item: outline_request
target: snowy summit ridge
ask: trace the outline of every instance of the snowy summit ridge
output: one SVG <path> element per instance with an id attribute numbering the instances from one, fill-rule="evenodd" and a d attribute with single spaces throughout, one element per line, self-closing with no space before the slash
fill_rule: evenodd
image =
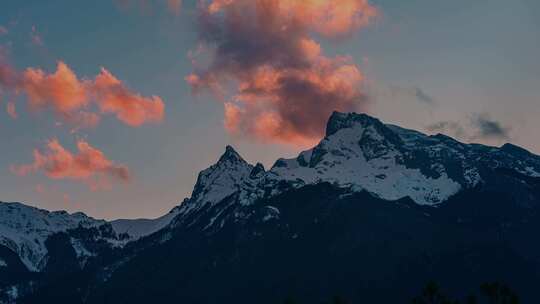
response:
<path id="1" fill-rule="evenodd" d="M 15 253 L 28 270 L 38 272 L 44 269 L 48 261 L 48 251 L 46 243 L 47 239 L 57 233 L 66 233 L 72 230 L 80 228 L 90 229 L 95 228 L 100 231 L 98 235 L 94 235 L 94 239 L 100 239 L 108 243 L 111 247 L 122 246 L 129 242 L 151 234 L 165 227 L 178 213 L 177 207 L 167 214 L 156 219 L 116 220 L 109 222 L 92 218 L 81 212 L 70 214 L 65 211 L 49 211 L 17 203 L 0 202 L 0 246 L 4 246 Z M 88 256 L 92 256 L 93 252 L 88 249 L 77 239 L 71 237 L 71 244 L 78 257 L 83 259 Z"/>
<path id="2" fill-rule="evenodd" d="M 0 244 L 10 249 L 17 254 L 28 269 L 32 271 L 37 271 L 43 267 L 46 261 L 47 250 L 45 243 L 48 237 L 58 232 L 62 232 L 82 226 L 86 228 L 95 227 L 105 224 L 105 221 L 93 219 L 80 212 L 72 214 L 62 211 L 57 211 L 51 212 L 17 203 L 10 203 L 0 202 Z"/>
<path id="3" fill-rule="evenodd" d="M 365 114 L 333 112 L 327 124 L 325 137 L 313 148 L 300 153 L 295 159 L 280 159 L 266 172 L 260 163 L 255 166 L 247 163 L 230 145 L 216 164 L 200 173 L 192 197 L 183 207 L 184 211 L 196 210 L 208 203 L 215 204 L 229 195 L 238 194 L 243 203 L 252 202 L 261 197 L 280 193 L 278 185 L 286 184 L 292 187 L 328 182 L 355 191 L 366 191 L 377 197 L 388 200 L 396 200 L 407 196 L 420 205 L 437 205 L 464 189 L 476 187 L 483 182 L 482 172 L 498 168 L 511 168 L 529 176 L 540 176 L 540 157 L 514 145 L 506 144 L 500 148 L 462 143 L 442 134 L 430 135 L 392 125 L 386 124 L 375 118 Z"/>

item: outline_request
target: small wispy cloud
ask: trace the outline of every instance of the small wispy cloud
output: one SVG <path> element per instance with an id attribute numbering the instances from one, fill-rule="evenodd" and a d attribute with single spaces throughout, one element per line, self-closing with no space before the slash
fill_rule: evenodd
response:
<path id="1" fill-rule="evenodd" d="M 442 121 L 431 124 L 425 127 L 426 131 L 433 132 L 443 133 L 461 140 L 471 141 L 486 140 L 507 140 L 511 139 L 510 132 L 511 129 L 499 121 L 492 118 L 488 113 L 479 113 L 471 115 L 467 123 L 464 123 L 456 121 Z"/>
<path id="2" fill-rule="evenodd" d="M 491 139 L 497 139 L 502 140 L 511 138 L 509 134 L 510 130 L 508 127 L 503 126 L 501 122 L 493 119 L 486 113 L 482 113 L 474 116 L 471 120 L 472 124 L 476 127 L 477 131 L 476 137 L 480 138 Z"/>
<path id="3" fill-rule="evenodd" d="M 373 84 L 368 87 L 370 98 L 375 101 L 383 101 L 381 102 L 390 101 L 395 101 L 412 102 L 420 104 L 420 105 L 435 106 L 437 105 L 436 99 L 431 95 L 429 94 L 423 89 L 418 86 L 411 86 L 407 87 L 394 85 L 389 85 L 381 84 L 379 81 L 377 84 Z"/>
<path id="4" fill-rule="evenodd" d="M 418 100 L 422 102 L 430 105 L 434 105 L 435 103 L 434 98 L 429 95 L 419 87 L 416 87 L 415 90 L 415 95 Z"/>

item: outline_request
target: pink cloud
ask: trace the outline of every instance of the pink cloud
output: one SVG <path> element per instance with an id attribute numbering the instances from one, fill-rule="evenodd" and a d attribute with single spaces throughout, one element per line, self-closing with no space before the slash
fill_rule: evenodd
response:
<path id="1" fill-rule="evenodd" d="M 151 122 L 156 123 L 162 121 L 164 116 L 164 104 L 161 98 L 157 96 L 145 97 L 132 91 L 121 81 L 104 68 L 94 79 L 79 78 L 71 68 L 60 60 L 54 73 L 48 73 L 38 68 L 28 68 L 20 73 L 4 60 L 0 59 L 0 87 L 15 94 L 25 93 L 30 109 L 37 111 L 51 109 L 57 117 L 79 128 L 95 127 L 101 121 L 101 115 L 112 114 L 118 119 L 129 126 L 138 126 Z"/>
<path id="2" fill-rule="evenodd" d="M 114 113 L 118 119 L 128 125 L 133 126 L 139 126 L 147 122 L 160 122 L 164 116 L 164 104 L 161 98 L 157 96 L 148 97 L 144 97 L 138 94 L 132 92 L 119 80 L 103 67 L 100 74 L 96 77 L 92 87 L 92 91 L 95 95 L 98 106 L 102 113 Z"/>
<path id="3" fill-rule="evenodd" d="M 64 148 L 56 138 L 48 141 L 44 150 L 34 149 L 34 159 L 32 163 L 11 167 L 11 171 L 15 174 L 21 176 L 25 176 L 31 173 L 42 171 L 48 178 L 59 180 L 73 180 L 83 182 L 90 186 L 94 190 L 106 188 L 110 188 L 112 181 L 128 182 L 131 178 L 127 166 L 115 164 L 105 156 L 103 152 L 93 147 L 83 140 L 78 140 L 77 145 L 78 153 L 73 153 Z"/>
<path id="4" fill-rule="evenodd" d="M 305 146 L 316 142 L 324 132 L 326 120 L 334 110 L 345 111 L 362 110 L 366 103 L 366 96 L 362 90 L 365 78 L 358 67 L 349 56 L 328 57 L 314 37 L 347 38 L 352 33 L 368 25 L 378 14 L 377 9 L 364 0 L 331 1 L 327 0 L 277 0 L 271 1 L 255 0 L 214 0 L 199 2 L 200 13 L 199 26 L 204 50 L 211 49 L 209 62 L 204 68 L 193 56 L 199 52 L 187 54 L 194 65 L 194 72 L 185 78 L 195 94 L 207 90 L 225 104 L 224 119 L 225 127 L 231 134 L 259 140 Z"/>
<path id="5" fill-rule="evenodd" d="M 52 74 L 48 74 L 41 69 L 29 68 L 25 70 L 22 76 L 19 89 L 24 91 L 27 95 L 32 108 L 37 109 L 46 107 L 50 107 L 60 113 L 67 113 L 78 110 L 88 105 L 88 90 L 89 82 L 79 80 L 73 71 L 64 62 L 58 62 L 56 71 Z"/>

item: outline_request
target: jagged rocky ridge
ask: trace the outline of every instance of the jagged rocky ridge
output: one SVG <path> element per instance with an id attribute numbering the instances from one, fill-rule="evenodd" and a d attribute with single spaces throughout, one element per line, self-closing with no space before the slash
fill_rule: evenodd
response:
<path id="1" fill-rule="evenodd" d="M 506 144 L 499 148 L 476 144 L 465 144 L 441 134 L 431 136 L 415 131 L 392 125 L 384 124 L 379 120 L 364 114 L 334 112 L 328 122 L 325 137 L 317 146 L 301 153 L 295 159 L 279 159 L 267 172 L 260 163 L 254 166 L 246 162 L 232 147 L 228 146 L 216 164 L 200 173 L 191 198 L 185 201 L 180 207 L 180 214 L 188 214 L 209 204 L 213 205 L 234 194 L 238 196 L 238 202 L 245 205 L 250 204 L 259 199 L 271 197 L 287 189 L 327 182 L 338 186 L 352 192 L 366 191 L 379 198 L 387 200 L 395 200 L 408 197 L 418 204 L 436 206 L 461 191 L 485 184 L 486 177 L 493 169 L 510 169 L 531 177 L 540 177 L 540 157 L 512 144 Z"/>
<path id="2" fill-rule="evenodd" d="M 430 213 L 430 208 L 441 209 L 440 213 L 446 213 L 449 203 L 463 207 L 463 201 L 469 202 L 468 193 L 486 192 L 485 197 L 501 191 L 518 205 L 527 207 L 524 212 L 533 214 L 539 200 L 540 157 L 514 145 L 506 144 L 499 148 L 475 144 L 464 144 L 442 134 L 429 136 L 419 132 L 385 124 L 368 115 L 351 113 L 347 114 L 335 112 L 329 119 L 325 136 L 318 145 L 293 159 L 279 159 L 268 171 L 260 164 L 250 165 L 229 145 L 218 162 L 200 173 L 191 197 L 185 200 L 168 214 L 154 221 L 140 220 L 132 221 L 124 220 L 107 223 L 87 218 L 79 214 L 57 229 L 49 229 L 44 238 L 49 238 L 59 232 L 67 231 L 76 252 L 83 252 L 86 260 L 102 260 L 93 264 L 92 272 L 97 271 L 102 279 L 111 277 L 112 287 L 119 282 L 114 279 L 135 266 L 144 269 L 147 264 L 139 265 L 135 262 L 157 251 L 158 260 L 168 260 L 160 256 L 162 247 L 180 247 L 187 252 L 197 247 L 174 245 L 180 242 L 206 242 L 205 237 L 219 243 L 233 226 L 242 235 L 261 237 L 260 225 L 275 227 L 278 234 L 285 234 L 287 239 L 296 239 L 299 233 L 286 228 L 297 224 L 298 218 L 291 222 L 287 200 L 308 188 L 317 191 L 336 193 L 337 197 L 325 198 L 329 201 L 351 200 L 360 197 L 364 200 L 378 203 L 392 201 L 398 206 L 411 203 L 421 209 L 419 216 Z M 74 228 L 92 231 L 90 239 L 99 239 L 118 249 L 114 254 L 107 253 L 107 258 L 100 258 L 100 250 L 89 251 L 86 247 L 101 248 L 88 243 L 88 233 L 82 233 L 87 238 L 77 243 L 77 234 L 70 234 Z M 187 263 L 192 259 L 198 260 L 212 254 L 201 249 L 200 256 L 183 256 Z M 335 189 L 323 191 L 328 185 Z M 235 242 L 223 246 L 237 246 Z M 99 230 L 99 237 L 93 235 Z M 78 221 L 77 217 L 86 218 Z M 46 269 L 42 262 L 41 269 Z M 307 201 L 305 207 L 310 208 Z M 216 256 L 218 260 L 225 258 Z"/>

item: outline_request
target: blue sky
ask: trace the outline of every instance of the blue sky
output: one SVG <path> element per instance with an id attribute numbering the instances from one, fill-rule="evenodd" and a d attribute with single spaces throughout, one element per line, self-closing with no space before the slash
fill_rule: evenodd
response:
<path id="1" fill-rule="evenodd" d="M 290 157 L 299 152 L 297 147 L 283 144 L 254 142 L 229 135 L 223 128 L 223 105 L 207 95 L 193 96 L 184 78 L 193 70 L 187 55 L 198 43 L 194 1 L 186 0 L 180 14 L 170 14 L 161 0 L 149 10 L 123 7 L 113 0 L 85 1 L 59 0 L 5 0 L 0 5 L 0 25 L 8 28 L 8 33 L 0 36 L 0 45 L 8 49 L 10 62 L 19 69 L 36 66 L 52 73 L 58 60 L 65 61 L 79 76 L 94 77 L 103 66 L 135 91 L 145 96 L 158 95 L 163 99 L 166 108 L 164 120 L 158 124 L 148 124 L 133 129 L 108 116 L 95 128 L 71 134 L 68 129 L 56 127 L 53 115 L 28 111 L 17 100 L 18 119 L 11 119 L 5 111 L 7 96 L 1 100 L 0 136 L 5 139 L 0 164 L 0 201 L 19 201 L 52 210 L 83 211 L 97 218 L 155 217 L 163 214 L 189 196 L 199 171 L 213 163 L 230 143 L 250 162 L 262 161 L 268 167 L 279 157 Z M 412 1 L 372 0 L 382 14 L 373 24 L 343 41 L 320 40 L 326 53 L 351 55 L 367 78 L 366 90 L 371 97 L 367 112 L 387 122 L 425 131 L 427 127 L 439 122 L 457 122 L 467 133 L 467 139 L 495 145 L 509 141 L 540 154 L 540 141 L 536 133 L 540 128 L 540 35 L 540 4 L 535 0 Z M 32 162 L 32 149 L 41 147 L 49 138 L 58 138 L 67 149 L 74 150 L 76 140 L 82 138 L 106 153 L 109 159 L 128 166 L 133 178 L 128 184 L 119 184 L 106 191 L 93 191 L 83 184 L 68 180 L 52 180 L 39 173 L 19 177 L 9 172 L 10 165 Z M 472 122 L 480 114 L 502 125 L 509 138 L 474 137 L 477 131 Z M 32 26 L 42 40 L 42 46 L 32 42 Z M 430 98 L 418 98 L 418 91 Z M 39 184 L 45 191 L 35 191 Z"/>

